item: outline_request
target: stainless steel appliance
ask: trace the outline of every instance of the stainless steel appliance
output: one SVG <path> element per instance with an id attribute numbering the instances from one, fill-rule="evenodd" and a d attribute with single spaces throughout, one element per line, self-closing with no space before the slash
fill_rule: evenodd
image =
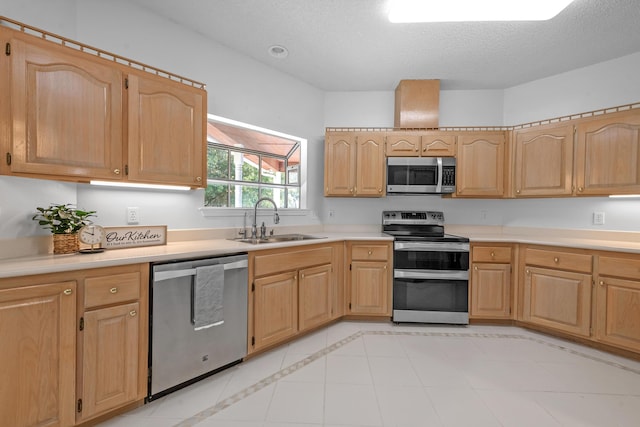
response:
<path id="1" fill-rule="evenodd" d="M 153 400 L 242 361 L 247 353 L 248 259 L 246 254 L 152 264 L 150 296 L 151 303 L 150 316 L 149 386 L 147 400 Z M 218 275 L 213 280 L 221 280 L 219 300 L 215 302 L 219 317 L 214 324 L 197 327 L 196 299 L 197 295 L 196 284 L 197 276 L 203 269 L 210 268 Z"/>
<path id="2" fill-rule="evenodd" d="M 382 231 L 394 236 L 393 305 L 393 322 L 403 322 L 468 324 L 469 238 L 444 234 L 444 216 L 442 212 L 424 211 L 384 211 Z"/>
<path id="3" fill-rule="evenodd" d="M 387 195 L 402 194 L 446 194 L 455 192 L 456 159 L 453 157 L 387 157 Z"/>

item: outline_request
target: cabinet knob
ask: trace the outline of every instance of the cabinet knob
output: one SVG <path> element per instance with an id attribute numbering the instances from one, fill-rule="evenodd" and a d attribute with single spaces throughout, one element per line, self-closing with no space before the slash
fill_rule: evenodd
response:
<path id="1" fill-rule="evenodd" d="M 379 188 L 378 191 L 380 194 L 382 192 L 382 188 Z"/>
<path id="2" fill-rule="evenodd" d="M 301 274 L 301 278 L 304 279 L 305 277 L 305 275 L 303 274 Z"/>
<path id="3" fill-rule="evenodd" d="M 559 263 L 559 258 L 558 257 L 554 257 L 554 261 L 555 263 Z"/>
<path id="4" fill-rule="evenodd" d="M 517 192 L 515 193 L 520 194 L 521 191 L 519 189 L 515 191 Z"/>
<path id="5" fill-rule="evenodd" d="M 581 192 L 583 192 L 583 187 L 578 187 L 578 191 Z"/>
<path id="6" fill-rule="evenodd" d="M 68 295 L 67 296 L 72 294 L 73 293 L 72 289 L 65 289 L 63 292 L 64 295 Z"/>
<path id="7" fill-rule="evenodd" d="M 202 181 L 202 177 L 199 176 L 195 178 L 196 182 L 200 182 Z"/>
<path id="8" fill-rule="evenodd" d="M 490 254 L 491 258 L 494 258 L 495 256 L 495 252 L 492 251 Z"/>
<path id="9" fill-rule="evenodd" d="M 476 266 L 474 266 L 474 270 L 477 271 L 478 269 L 478 267 Z"/>
<path id="10" fill-rule="evenodd" d="M 383 269 L 386 270 L 387 270 L 387 265 L 384 265 Z"/>
<path id="11" fill-rule="evenodd" d="M 530 270 L 528 269 L 526 269 L 526 274 L 529 275 L 530 275 Z"/>
<path id="12" fill-rule="evenodd" d="M 120 173 L 120 169 L 116 169 L 118 168 L 114 169 L 113 173 L 117 175 L 121 174 Z"/>
<path id="13" fill-rule="evenodd" d="M 368 252 L 368 255 L 372 255 L 372 251 L 370 249 Z"/>
<path id="14" fill-rule="evenodd" d="M 135 317 L 137 314 L 136 310 L 131 310 L 129 313 L 129 314 L 131 317 Z"/>
<path id="15" fill-rule="evenodd" d="M 599 284 L 600 286 L 604 286 L 605 284 L 605 282 L 601 280 L 600 279 Z"/>
<path id="16" fill-rule="evenodd" d="M 110 289 L 110 293 L 112 294 L 116 294 L 118 290 L 117 287 L 114 287 Z"/>

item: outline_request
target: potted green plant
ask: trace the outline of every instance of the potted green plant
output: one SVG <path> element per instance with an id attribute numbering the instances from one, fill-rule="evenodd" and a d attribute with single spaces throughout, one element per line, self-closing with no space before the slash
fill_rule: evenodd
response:
<path id="1" fill-rule="evenodd" d="M 31 218 L 37 221 L 43 228 L 50 229 L 53 236 L 54 248 L 53 250 L 54 254 L 71 253 L 77 252 L 79 248 L 77 233 L 82 227 L 90 222 L 89 218 L 95 216 L 96 211 L 88 211 L 77 209 L 73 204 L 53 204 L 45 208 L 41 207 L 36 208 L 38 212 Z"/>

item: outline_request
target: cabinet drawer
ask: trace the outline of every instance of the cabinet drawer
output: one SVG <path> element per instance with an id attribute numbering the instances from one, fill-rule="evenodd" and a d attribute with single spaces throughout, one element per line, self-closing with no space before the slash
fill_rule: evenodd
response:
<path id="1" fill-rule="evenodd" d="M 278 252 L 261 255 L 256 255 L 254 261 L 254 276 L 258 277 L 275 273 L 290 271 L 317 265 L 328 264 L 332 263 L 332 256 L 333 252 L 332 247 L 323 247 L 314 249 L 298 250 L 287 252 L 278 251 Z"/>
<path id="2" fill-rule="evenodd" d="M 475 262 L 507 263 L 510 263 L 511 261 L 512 248 L 508 247 L 486 246 L 474 246 L 472 249 L 472 261 Z"/>
<path id="3" fill-rule="evenodd" d="M 601 256 L 599 259 L 599 274 L 602 275 L 620 277 L 635 279 L 640 280 L 640 259 L 631 259 L 607 257 Z"/>
<path id="4" fill-rule="evenodd" d="M 387 245 L 352 245 L 351 252 L 352 260 L 371 260 L 384 261 L 388 260 L 388 256 L 389 248 Z"/>
<path id="5" fill-rule="evenodd" d="M 592 269 L 592 255 L 580 254 L 558 251 L 537 249 L 527 248 L 525 255 L 525 263 L 528 265 L 535 265 L 557 269 L 591 273 Z"/>
<path id="6" fill-rule="evenodd" d="M 85 297 L 84 304 L 85 308 L 89 308 L 99 306 L 106 305 L 139 299 L 140 293 L 141 278 L 138 272 L 127 273 L 96 277 L 90 277 L 85 280 Z"/>

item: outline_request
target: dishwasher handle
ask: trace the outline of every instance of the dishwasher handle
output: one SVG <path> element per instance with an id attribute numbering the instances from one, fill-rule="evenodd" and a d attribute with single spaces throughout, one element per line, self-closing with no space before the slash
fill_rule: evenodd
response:
<path id="1" fill-rule="evenodd" d="M 185 277 L 192 276 L 196 274 L 196 268 L 190 268 L 192 269 L 174 270 L 170 271 L 154 272 L 153 277 L 154 283 L 157 282 L 181 277 Z M 223 264 L 224 269 L 225 271 L 248 267 L 248 261 L 246 260 L 242 260 L 230 263 Z"/>

